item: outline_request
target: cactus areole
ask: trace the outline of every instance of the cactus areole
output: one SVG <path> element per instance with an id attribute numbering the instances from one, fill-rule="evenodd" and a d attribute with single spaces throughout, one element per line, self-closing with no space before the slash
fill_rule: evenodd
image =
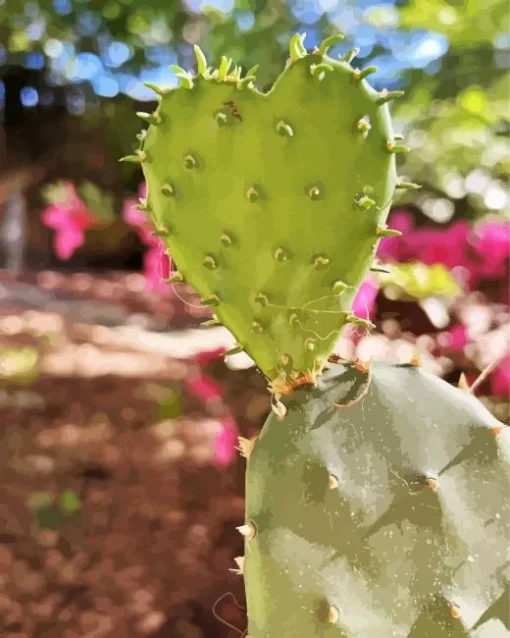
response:
<path id="1" fill-rule="evenodd" d="M 172 91 L 151 86 L 161 98 L 156 112 L 137 114 L 149 124 L 136 152 L 123 160 L 141 163 L 147 184 L 147 200 L 141 202 L 177 266 L 170 283 L 189 282 L 215 314 L 207 324 L 223 323 L 238 341 L 229 353 L 247 352 L 268 379 L 274 409 L 255 442 L 240 438 L 240 451 L 247 460 L 246 518 L 237 528 L 245 540 L 245 556 L 236 558 L 236 573 L 244 575 L 248 622 L 246 638 L 502 638 L 510 635 L 508 600 L 510 493 L 508 432 L 466 388 L 455 388 L 420 369 L 416 360 L 405 366 L 352 362 L 340 366 L 330 355 L 341 329 L 350 322 L 364 323 L 351 312 L 352 301 L 372 263 L 379 238 L 397 233 L 385 224 L 396 188 L 416 188 L 415 184 L 397 181 L 395 155 L 408 150 L 393 132 L 387 103 L 402 93 L 373 90 L 365 80 L 376 68 L 356 69 L 350 66 L 356 50 L 337 61 L 326 52 L 341 36 L 328 37 L 310 54 L 304 48 L 302 35 L 291 38 L 289 62 L 268 94 L 255 88 L 255 68 L 245 75 L 226 58 L 213 70 L 196 46 L 197 74 L 173 66 L 181 85 Z"/>

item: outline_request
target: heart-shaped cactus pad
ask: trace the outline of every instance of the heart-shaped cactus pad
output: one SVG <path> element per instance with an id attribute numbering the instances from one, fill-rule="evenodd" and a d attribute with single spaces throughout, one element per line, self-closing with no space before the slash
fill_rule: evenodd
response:
<path id="1" fill-rule="evenodd" d="M 327 57 L 327 50 L 340 36 L 330 37 L 309 54 L 303 45 L 303 36 L 295 35 L 291 41 L 289 62 L 268 93 L 257 91 L 253 69 L 242 79 L 240 66 L 230 70 L 231 61 L 224 57 L 218 69 L 208 67 L 201 49 L 195 47 L 198 62 L 196 75 L 173 66 L 181 83 L 177 89 L 163 90 L 151 85 L 160 97 L 159 106 L 153 114 L 139 113 L 150 125 L 140 136 L 141 148 L 124 160 L 141 162 L 147 185 L 147 200 L 143 203 L 178 270 L 169 281 L 185 281 L 192 285 L 215 314 L 215 321 L 225 324 L 238 342 L 231 354 L 244 349 L 270 381 L 274 394 L 284 394 L 302 383 L 314 383 L 346 322 L 359 321 L 351 312 L 351 304 L 373 260 L 379 238 L 396 233 L 384 225 L 397 184 L 395 154 L 407 150 L 394 137 L 387 103 L 401 92 L 375 91 L 364 79 L 376 68 L 356 69 L 350 65 L 355 51 L 340 60 Z"/>

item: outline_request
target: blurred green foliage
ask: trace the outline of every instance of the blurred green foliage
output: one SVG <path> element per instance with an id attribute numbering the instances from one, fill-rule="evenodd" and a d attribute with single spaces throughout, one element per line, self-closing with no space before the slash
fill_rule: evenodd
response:
<path id="1" fill-rule="evenodd" d="M 386 289 L 391 288 L 394 292 L 392 298 L 415 300 L 425 299 L 432 295 L 439 296 L 452 300 L 462 294 L 462 289 L 458 282 L 446 267 L 442 264 L 426 265 L 415 261 L 415 263 L 391 264 L 389 273 L 378 273 L 381 288 Z"/>
<path id="2" fill-rule="evenodd" d="M 176 390 L 170 390 L 160 398 L 157 404 L 158 414 L 158 420 L 175 419 L 182 415 L 183 411 L 183 399 L 180 392 L 177 388 Z"/>
<path id="3" fill-rule="evenodd" d="M 70 489 L 65 489 L 58 495 L 48 491 L 37 491 L 30 493 L 27 502 L 27 507 L 34 511 L 35 521 L 38 527 L 42 529 L 52 529 L 57 527 L 82 509 L 82 502 L 78 493 L 74 490 Z"/>
<path id="4" fill-rule="evenodd" d="M 30 384 L 38 378 L 39 370 L 39 353 L 35 348 L 29 347 L 12 348 L 2 347 L 0 350 L 0 382 L 9 383 Z"/>
<path id="5" fill-rule="evenodd" d="M 115 218 L 114 198 L 110 195 L 101 191 L 96 185 L 89 181 L 86 181 L 77 187 L 76 191 L 79 198 L 86 204 L 88 209 L 103 223 L 108 223 L 114 220 Z"/>

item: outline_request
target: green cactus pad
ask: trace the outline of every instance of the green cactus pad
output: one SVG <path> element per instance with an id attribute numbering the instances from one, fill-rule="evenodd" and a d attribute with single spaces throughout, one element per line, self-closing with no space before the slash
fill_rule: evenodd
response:
<path id="1" fill-rule="evenodd" d="M 331 42 L 307 55 L 298 36 L 291 43 L 291 59 L 269 93 L 264 94 L 253 86 L 254 69 L 241 79 L 240 68 L 229 71 L 231 61 L 224 58 L 218 70 L 206 67 L 202 52 L 197 53 L 199 73 L 194 76 L 178 68 L 179 89 L 161 93 L 157 113 L 144 119 L 151 123 L 139 149 L 129 160 L 141 161 L 147 184 L 148 210 L 157 229 L 170 232 L 164 240 L 179 272 L 210 306 L 213 299 L 216 315 L 279 391 L 316 379 L 347 320 L 354 296 L 370 265 L 397 185 L 394 143 L 387 101 L 399 95 L 376 92 L 360 75 L 345 60 L 335 60 L 324 54 Z"/>
<path id="2" fill-rule="evenodd" d="M 287 412 L 283 419 L 271 414 L 248 456 L 246 489 L 245 556 L 243 567 L 248 607 L 248 635 L 252 638 L 465 638 L 508 638 L 510 621 L 508 593 L 510 530 L 510 429 L 493 417 L 476 397 L 415 366 L 376 363 L 368 370 L 356 365 L 333 364 L 319 379 L 317 388 L 300 387 L 285 401 Z"/>

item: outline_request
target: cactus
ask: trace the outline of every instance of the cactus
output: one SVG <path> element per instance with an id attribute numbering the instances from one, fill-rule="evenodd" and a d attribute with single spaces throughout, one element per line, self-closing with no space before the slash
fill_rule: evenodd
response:
<path id="1" fill-rule="evenodd" d="M 509 635 L 508 578 L 510 455 L 503 425 L 467 390 L 454 387 L 416 365 L 356 364 L 333 363 L 319 378 L 317 388 L 299 387 L 286 401 L 285 419 L 272 414 L 247 452 L 246 521 L 240 531 L 247 537 L 243 568 L 247 597 L 249 637 L 260 638 L 316 636 L 365 638 L 399 636 L 409 638 L 502 638 Z"/>
<path id="2" fill-rule="evenodd" d="M 168 247 L 181 277 L 194 287 L 236 339 L 237 347 L 251 356 L 277 393 L 286 393 L 302 383 L 315 382 L 344 325 L 356 320 L 349 308 L 373 257 L 380 238 L 393 232 L 384 225 L 397 184 L 395 154 L 404 150 L 394 137 L 387 103 L 401 94 L 375 91 L 364 79 L 368 72 L 358 72 L 347 61 L 328 58 L 327 49 L 339 38 L 328 39 L 311 54 L 306 53 L 300 36 L 292 37 L 289 62 L 271 90 L 263 95 L 254 85 L 253 70 L 241 78 L 240 67 L 230 71 L 231 61 L 224 58 L 216 71 L 207 66 L 203 53 L 197 48 L 197 75 L 172 66 L 182 86 L 167 93 L 156 88 L 161 98 L 155 114 L 139 114 L 149 126 L 135 153 L 123 159 L 141 163 L 147 184 L 145 208 Z"/>
<path id="3" fill-rule="evenodd" d="M 385 226 L 394 190 L 416 185 L 397 181 L 395 155 L 408 150 L 392 130 L 388 103 L 402 92 L 376 92 L 365 80 L 375 69 L 355 70 L 351 65 L 356 49 L 337 61 L 326 54 L 339 35 L 328 38 L 309 54 L 300 35 L 291 38 L 288 65 L 266 95 L 254 87 L 255 69 L 245 75 L 224 56 L 217 70 L 210 67 L 197 46 L 197 74 L 173 66 L 181 86 L 169 92 L 153 87 L 161 98 L 156 113 L 140 115 L 149 126 L 139 148 L 125 160 L 141 163 L 147 183 L 147 200 L 142 204 L 179 268 L 172 281 L 188 281 L 215 312 L 211 323 L 223 322 L 237 340 L 227 355 L 246 350 L 267 378 L 274 407 L 257 440 L 239 439 L 239 450 L 247 460 L 245 521 L 238 529 L 245 539 L 245 557 L 237 557 L 235 572 L 244 576 L 248 608 L 247 638 L 384 638 L 394 636 L 409 638 L 508 637 L 508 522 L 510 514 L 507 495 L 509 458 L 505 429 L 464 386 L 456 388 L 420 369 L 416 357 L 407 365 L 340 363 L 331 353 L 341 329 L 348 323 L 365 321 L 352 315 L 351 303 L 372 263 L 379 238 L 399 234 Z"/>

